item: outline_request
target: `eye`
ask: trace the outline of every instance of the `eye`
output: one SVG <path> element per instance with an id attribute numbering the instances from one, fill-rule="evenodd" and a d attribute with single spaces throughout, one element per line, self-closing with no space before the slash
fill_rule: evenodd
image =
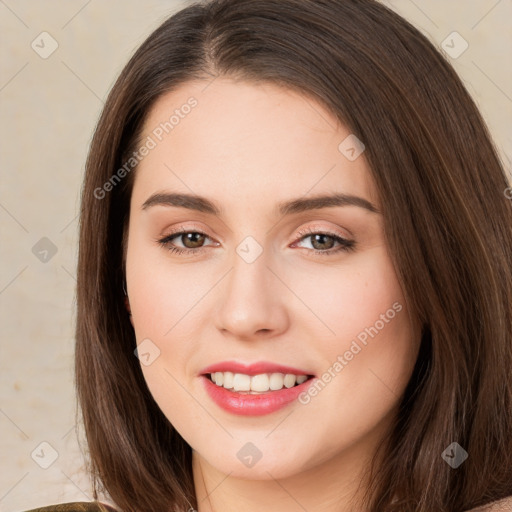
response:
<path id="1" fill-rule="evenodd" d="M 340 252 L 341 251 L 349 252 L 355 250 L 355 241 L 347 239 L 336 233 L 321 231 L 316 231 L 310 228 L 298 231 L 298 235 L 301 236 L 300 242 L 309 238 L 311 239 L 312 250 L 318 254 L 325 255 L 332 255 Z M 337 243 L 340 245 L 335 248 L 331 248 Z"/>
<path id="2" fill-rule="evenodd" d="M 310 238 L 313 249 L 307 249 L 317 254 L 328 255 L 332 255 L 342 251 L 348 252 L 355 250 L 355 241 L 344 238 L 338 234 L 324 231 L 317 231 L 310 228 L 299 231 L 298 234 L 301 238 L 296 244 Z M 177 230 L 167 235 L 163 238 L 156 241 L 173 254 L 197 254 L 205 249 L 204 243 L 209 237 L 201 231 L 195 230 Z M 174 245 L 174 238 L 182 242 L 182 247 Z M 334 249 L 335 244 L 340 244 Z"/>
<path id="3" fill-rule="evenodd" d="M 205 233 L 196 230 L 192 231 L 187 231 L 183 230 L 173 232 L 161 239 L 157 240 L 157 242 L 172 253 L 179 254 L 190 254 L 197 253 L 203 250 L 205 248 L 200 244 L 204 243 L 205 239 L 209 238 Z M 177 246 L 171 241 L 175 239 L 180 240 L 185 247 L 181 247 Z"/>

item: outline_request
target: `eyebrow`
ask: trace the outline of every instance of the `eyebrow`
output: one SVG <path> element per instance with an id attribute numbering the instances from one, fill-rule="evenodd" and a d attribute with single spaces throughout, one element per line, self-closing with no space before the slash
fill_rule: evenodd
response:
<path id="1" fill-rule="evenodd" d="M 302 197 L 278 203 L 276 207 L 277 211 L 282 215 L 289 215 L 311 210 L 314 210 L 331 207 L 354 206 L 362 208 L 376 214 L 380 213 L 376 206 L 366 199 L 357 196 L 340 193 L 335 193 L 327 195 L 321 195 L 305 198 Z M 218 216 L 222 216 L 222 209 L 214 202 L 204 197 L 192 194 L 182 193 L 159 192 L 150 196 L 142 205 L 142 210 L 146 210 L 154 206 L 171 206 L 184 208 Z"/>

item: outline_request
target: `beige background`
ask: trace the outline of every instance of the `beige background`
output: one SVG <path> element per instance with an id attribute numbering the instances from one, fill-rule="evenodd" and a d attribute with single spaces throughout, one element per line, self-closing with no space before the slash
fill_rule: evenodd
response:
<path id="1" fill-rule="evenodd" d="M 133 51 L 164 18 L 188 3 L 175 1 L 95 0 L 44 1 L 36 0 L 0 0 L 0 32 L 2 39 L 0 73 L 0 140 L 1 154 L 0 219 L 2 264 L 0 270 L 1 361 L 0 444 L 0 511 L 17 511 L 56 502 L 91 499 L 90 487 L 84 472 L 74 430 L 75 407 L 72 369 L 75 273 L 77 249 L 77 217 L 80 187 L 88 144 L 108 90 Z M 510 173 L 512 96 L 511 35 L 512 4 L 510 0 L 394 0 L 385 2 L 419 28 L 438 46 L 455 30 L 469 43 L 468 49 L 457 59 L 450 58 L 486 118 L 499 150 Z M 47 31 L 59 43 L 56 51 L 45 60 L 31 46 L 33 40 L 43 50 L 39 33 Z M 48 241 L 38 242 L 45 237 L 52 241 L 56 254 L 33 251 L 34 244 L 41 251 L 51 248 Z M 46 470 L 40 466 L 52 462 L 52 455 L 59 456 Z M 49 39 L 45 39 L 45 49 L 49 50 Z"/>

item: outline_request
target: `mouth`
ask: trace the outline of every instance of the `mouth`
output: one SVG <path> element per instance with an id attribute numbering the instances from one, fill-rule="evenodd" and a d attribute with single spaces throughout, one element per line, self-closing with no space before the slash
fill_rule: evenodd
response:
<path id="1" fill-rule="evenodd" d="M 259 416 L 272 413 L 297 402 L 300 397 L 315 380 L 315 375 L 299 370 L 281 366 L 259 364 L 248 366 L 242 372 L 242 365 L 230 364 L 228 369 L 240 371 L 226 371 L 225 364 L 208 368 L 206 372 L 200 374 L 206 393 L 214 403 L 222 409 L 232 414 L 247 416 Z M 270 369 L 273 371 L 261 371 Z"/>

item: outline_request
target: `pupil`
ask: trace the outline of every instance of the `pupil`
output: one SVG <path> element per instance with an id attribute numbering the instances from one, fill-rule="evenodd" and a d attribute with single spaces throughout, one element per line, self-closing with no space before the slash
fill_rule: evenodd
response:
<path id="1" fill-rule="evenodd" d="M 320 248 L 324 248 L 326 247 L 322 247 L 326 245 L 325 238 L 333 238 L 328 235 L 324 234 L 318 234 L 313 236 L 313 245 L 316 249 L 315 244 L 319 242 L 319 243 L 321 247 Z M 326 248 L 331 248 L 329 247 L 332 246 L 332 243 L 330 244 L 327 243 L 328 247 Z"/>
<path id="2" fill-rule="evenodd" d="M 187 233 L 185 238 L 187 242 L 191 242 L 193 244 L 193 248 L 197 247 L 198 242 L 200 246 L 200 244 L 204 238 L 204 235 L 203 235 L 199 233 Z M 199 237 L 199 240 L 194 240 L 195 237 Z M 186 242 L 185 245 L 187 246 Z"/>

